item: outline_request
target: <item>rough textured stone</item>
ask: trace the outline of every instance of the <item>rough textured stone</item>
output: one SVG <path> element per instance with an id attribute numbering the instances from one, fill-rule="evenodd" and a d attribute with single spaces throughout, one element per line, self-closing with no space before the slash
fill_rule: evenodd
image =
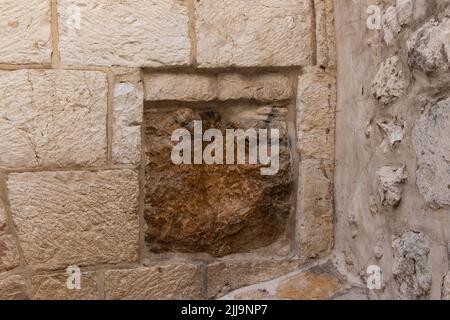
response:
<path id="1" fill-rule="evenodd" d="M 144 91 L 142 82 L 138 81 L 134 82 L 130 81 L 120 81 L 115 84 L 114 90 L 113 111 L 113 125 L 112 154 L 113 162 L 117 164 L 139 164 L 141 155 L 141 129 L 143 114 Z"/>
<path id="2" fill-rule="evenodd" d="M 51 172 L 11 174 L 8 179 L 7 186 L 11 203 L 12 218 L 15 224 L 27 264 L 36 269 L 50 269 L 65 268 L 70 265 L 77 265 L 81 266 L 110 263 L 135 262 L 137 258 L 138 237 L 139 231 L 137 208 L 138 190 L 138 178 L 136 172 L 129 170 L 91 172 L 84 171 L 68 172 Z"/>
<path id="3" fill-rule="evenodd" d="M 334 23 L 334 0 L 314 0 L 314 6 L 316 15 L 315 19 L 316 27 L 317 64 L 324 67 L 333 68 L 337 67 L 336 60 L 336 37 Z"/>
<path id="4" fill-rule="evenodd" d="M 292 84 L 288 76 L 274 73 L 267 73 L 258 75 L 246 74 L 233 74 L 222 74 L 218 76 L 219 96 L 219 100 L 237 100 L 241 99 L 265 101 L 275 101 L 289 99 L 293 97 L 293 91 Z"/>
<path id="5" fill-rule="evenodd" d="M 0 280 L 0 300 L 29 300 L 30 296 L 28 292 L 26 279 L 22 276 L 18 275 L 14 275 Z"/>
<path id="6" fill-rule="evenodd" d="M 145 217 L 148 225 L 146 237 L 147 243 L 151 251 L 156 252 L 177 251 L 182 252 L 207 252 L 215 256 L 221 256 L 232 253 L 246 251 L 266 246 L 274 242 L 284 233 L 286 220 L 290 213 L 292 188 L 290 157 L 288 145 L 286 125 L 286 109 L 270 106 L 237 106 L 196 111 L 189 109 L 181 109 L 174 111 L 149 110 L 145 115 L 146 155 L 146 204 Z M 177 143 L 171 141 L 172 131 L 185 127 L 193 135 L 193 120 L 203 120 L 203 130 L 214 127 L 224 133 L 225 129 L 271 128 L 280 130 L 280 164 L 278 173 L 271 176 L 262 176 L 260 170 L 262 165 L 250 165 L 247 158 L 246 164 L 238 165 L 192 165 L 186 164 L 176 165 L 171 162 L 172 147 Z"/>
<path id="7" fill-rule="evenodd" d="M 0 130 L 2 134 L 0 138 L 0 149 L 9 151 L 0 153 L 0 167 L 15 168 L 19 167 L 64 166 L 71 166 L 82 165 L 86 166 L 104 164 L 106 159 L 106 123 L 107 101 L 107 82 L 105 74 L 100 72 L 53 70 L 22 70 L 0 72 Z"/>
<path id="8" fill-rule="evenodd" d="M 403 27 L 410 23 L 411 19 L 413 18 L 414 8 L 414 0 L 396 0 L 396 4 L 397 16 L 399 24 Z"/>
<path id="9" fill-rule="evenodd" d="M 5 236 L 0 236 L 0 272 L 11 270 L 19 266 L 20 264 L 20 260 L 18 248 L 16 242 L 12 236 L 8 235 L 3 235 Z"/>
<path id="10" fill-rule="evenodd" d="M 216 77 L 212 75 L 192 74 L 168 73 L 152 73 L 150 74 L 146 74 L 144 79 L 145 85 L 145 92 L 146 100 L 150 101 L 169 100 L 192 101 L 206 101 L 215 100 L 217 97 L 217 81 Z"/>
<path id="11" fill-rule="evenodd" d="M 322 160 L 303 160 L 300 165 L 299 191 L 298 198 L 298 208 L 299 216 L 297 236 L 299 240 L 300 256 L 304 259 L 311 259 L 323 256 L 329 253 L 332 248 L 334 239 L 333 210 L 333 162 Z"/>
<path id="12" fill-rule="evenodd" d="M 6 230 L 7 224 L 6 212 L 5 207 L 3 203 L 3 201 L 0 197 L 0 233 Z"/>
<path id="13" fill-rule="evenodd" d="M 234 296 L 234 299 L 239 300 L 274 300 L 275 297 L 271 296 L 267 290 L 262 289 L 258 289 L 256 290 L 251 290 L 247 292 L 245 292 L 239 293 Z"/>
<path id="14" fill-rule="evenodd" d="M 389 46 L 401 31 L 402 29 L 398 20 L 396 8 L 393 6 L 389 6 L 382 18 L 384 36 L 384 40 Z"/>
<path id="15" fill-rule="evenodd" d="M 64 273 L 60 274 L 46 275 L 39 275 L 31 277 L 33 292 L 33 299 L 38 300 L 94 300 L 98 298 L 97 286 L 97 282 L 95 273 L 81 273 L 81 290 L 76 289 L 72 290 L 67 289 L 67 282 L 68 276 Z"/>
<path id="16" fill-rule="evenodd" d="M 446 276 L 443 281 L 442 292 L 442 294 L 441 299 L 446 300 L 450 300 L 450 271 Z"/>
<path id="17" fill-rule="evenodd" d="M 326 265 L 315 267 L 307 271 L 298 274 L 286 279 L 279 284 L 277 290 L 277 298 L 297 300 L 324 300 L 329 299 L 344 289 L 345 283 L 342 277 L 334 270 L 330 264 L 326 264 Z"/>
<path id="18" fill-rule="evenodd" d="M 417 179 L 417 185 L 420 192 L 430 206 L 438 208 L 450 205 L 450 155 L 448 151 L 450 148 L 450 98 L 437 103 L 428 110 L 422 116 L 416 123 L 413 132 L 413 141 L 418 160 Z"/>
<path id="19" fill-rule="evenodd" d="M 169 264 L 169 265 L 135 269 L 131 270 L 125 270 L 107 271 L 105 274 L 105 289 L 106 299 L 111 300 L 152 300 L 185 299 L 200 299 L 204 298 L 203 288 L 204 286 L 204 271 L 201 266 L 190 264 Z"/>
<path id="20" fill-rule="evenodd" d="M 176 0 L 159 0 L 151 1 L 129 0 L 116 1 L 104 0 L 59 0 L 58 4 L 60 39 L 59 45 L 62 64 L 72 65 L 124 66 L 129 67 L 157 67 L 169 65 L 185 65 L 189 63 L 191 43 L 188 34 L 188 10 L 185 2 Z M 80 22 L 79 29 L 72 23 L 73 17 L 73 5 L 80 8 Z"/>
<path id="21" fill-rule="evenodd" d="M 217 298 L 223 296 L 232 291 L 239 288 L 249 286 L 257 283 L 274 279 L 288 273 L 296 270 L 299 266 L 299 262 L 293 261 L 279 261 L 241 262 L 238 261 L 234 262 L 217 262 L 209 265 L 207 271 L 207 298 Z"/>
<path id="22" fill-rule="evenodd" d="M 450 46 L 449 42 L 450 32 L 450 18 L 446 18 L 440 23 L 433 19 L 415 32 L 406 43 L 409 51 L 409 62 L 411 66 L 416 66 L 426 72 L 431 72 L 437 70 L 447 72 L 450 67 Z"/>
<path id="23" fill-rule="evenodd" d="M 409 299 L 426 298 L 429 294 L 431 287 L 432 279 L 431 268 L 429 264 L 428 257 L 430 249 L 423 233 L 409 231 L 402 234 L 401 237 L 393 241 L 393 272 L 394 278 L 398 286 L 399 294 L 399 298 Z"/>
<path id="24" fill-rule="evenodd" d="M 253 66 L 302 66 L 311 64 L 313 56 L 312 18 L 312 8 L 310 0 L 287 0 L 282 2 L 271 0 L 257 0 L 250 2 L 238 0 L 204 0 L 196 2 L 197 59 L 200 67 Z"/>
<path id="25" fill-rule="evenodd" d="M 406 166 L 400 167 L 393 167 L 387 166 L 383 167 L 377 171 L 378 181 L 378 190 L 381 202 L 383 206 L 388 207 L 394 207 L 398 206 L 402 198 L 403 187 L 402 184 L 407 180 L 406 170 Z"/>
<path id="26" fill-rule="evenodd" d="M 298 148 L 301 155 L 302 159 L 334 159 L 334 135 L 335 119 L 336 97 L 336 80 L 334 76 L 318 70 L 312 70 L 299 78 L 298 91 L 297 114 Z"/>
<path id="27" fill-rule="evenodd" d="M 0 10 L 2 18 L 0 25 L 0 63 L 17 64 L 44 63 L 50 63 L 52 43 L 51 34 L 50 9 L 50 1 L 46 0 L 30 0 L 26 1 L 8 0 L 2 0 L 0 4 Z"/>
<path id="28" fill-rule="evenodd" d="M 378 127 L 380 128 L 383 133 L 384 137 L 383 146 L 386 152 L 387 147 L 390 147 L 392 149 L 397 148 L 403 140 L 405 132 L 406 122 L 396 117 L 388 121 L 383 121 L 377 122 Z"/>
<path id="29" fill-rule="evenodd" d="M 408 85 L 408 82 L 400 60 L 398 56 L 394 56 L 384 61 L 380 67 L 378 72 L 372 84 L 372 92 L 374 96 L 378 101 L 384 105 L 387 105 L 394 102 L 402 96 Z"/>

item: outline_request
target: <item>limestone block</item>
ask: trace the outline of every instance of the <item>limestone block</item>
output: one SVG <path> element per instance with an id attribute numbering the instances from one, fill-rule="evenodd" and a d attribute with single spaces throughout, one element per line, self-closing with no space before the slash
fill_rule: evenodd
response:
<path id="1" fill-rule="evenodd" d="M 403 189 L 403 185 L 407 179 L 406 168 L 405 166 L 399 167 L 386 166 L 381 168 L 377 171 L 378 181 L 378 191 L 382 205 L 389 208 L 394 208 L 398 206 L 402 198 Z"/>
<path id="2" fill-rule="evenodd" d="M 19 251 L 15 240 L 12 236 L 8 235 L 0 236 L 0 272 L 8 271 L 18 267 L 20 263 Z"/>
<path id="3" fill-rule="evenodd" d="M 27 264 L 34 269 L 64 269 L 71 265 L 85 266 L 110 263 L 131 263 L 137 260 L 139 226 L 137 210 L 138 206 L 138 177 L 135 171 L 128 170 L 91 172 L 87 171 L 30 173 L 10 174 L 7 183 L 11 205 L 12 217 L 15 224 Z"/>
<path id="4" fill-rule="evenodd" d="M 313 69 L 299 77 L 297 100 L 297 130 L 298 148 L 301 155 L 302 159 L 334 159 L 334 150 L 335 140 L 334 136 L 336 101 L 336 76 Z"/>
<path id="5" fill-rule="evenodd" d="M 31 64 L 50 63 L 52 50 L 51 27 L 51 12 L 49 0 L 29 0 L 25 1 L 9 0 L 2 0 L 0 3 L 0 63 L 9 64 Z"/>
<path id="6" fill-rule="evenodd" d="M 0 300 L 28 300 L 31 298 L 28 291 L 27 286 L 27 281 L 24 276 L 18 275 L 14 275 L 0 280 Z"/>
<path id="7" fill-rule="evenodd" d="M 115 1 L 107 0 L 59 0 L 58 4 L 60 36 L 59 46 L 61 57 L 61 62 L 66 65 L 82 65 L 140 67 L 157 67 L 175 65 L 188 65 L 190 58 L 191 43 L 188 34 L 188 9 L 185 1 L 171 0 L 156 0 L 152 1 L 130 0 Z M 74 15 L 79 17 L 79 25 Z"/>
<path id="8" fill-rule="evenodd" d="M 87 273 L 81 273 L 80 289 L 75 289 L 69 290 L 67 287 L 67 283 L 68 275 L 65 273 L 46 275 L 36 275 L 31 278 L 33 291 L 33 299 L 38 300 L 94 300 L 98 298 L 96 274 L 92 271 Z"/>
<path id="9" fill-rule="evenodd" d="M 299 266 L 299 262 L 295 261 L 257 261 L 251 262 L 241 261 L 218 262 L 208 265 L 207 274 L 207 294 L 208 298 L 217 298 L 225 295 L 230 292 L 239 288 L 248 286 L 262 282 L 271 280 L 296 270 Z"/>
<path id="10" fill-rule="evenodd" d="M 222 74 L 218 76 L 219 96 L 219 100 L 237 100 L 241 99 L 262 101 L 266 102 L 284 100 L 289 99 L 293 97 L 293 91 L 292 84 L 288 76 L 274 73 L 268 73 L 255 75 L 251 74 Z"/>
<path id="11" fill-rule="evenodd" d="M 146 100 L 151 101 L 168 100 L 191 101 L 206 101 L 215 100 L 217 97 L 217 84 L 215 76 L 196 74 L 170 73 L 153 73 L 149 74 L 146 74 L 144 79 Z"/>
<path id="12" fill-rule="evenodd" d="M 173 264 L 126 270 L 117 270 L 105 272 L 105 291 L 106 299 L 111 300 L 165 300 L 188 299 L 200 299 L 204 298 L 203 288 L 204 284 L 204 270 L 198 265 L 182 263 L 183 264 Z"/>
<path id="13" fill-rule="evenodd" d="M 322 160 L 303 160 L 300 165 L 300 172 L 298 202 L 299 218 L 297 232 L 298 234 L 300 255 L 303 260 L 307 260 L 325 256 L 332 248 L 334 242 L 333 205 L 333 170 L 334 166 L 333 162 Z"/>
<path id="14" fill-rule="evenodd" d="M 108 86 L 105 74 L 100 72 L 55 70 L 22 70 L 18 71 L 0 71 L 0 150 L 6 150 L 0 154 L 0 167 L 13 168 L 29 168 L 55 166 L 61 167 L 74 166 L 91 166 L 104 164 L 106 160 L 106 132 L 107 90 Z"/>
<path id="15" fill-rule="evenodd" d="M 113 162 L 117 164 L 139 164 L 141 155 L 141 129 L 143 114 L 144 93 L 142 81 L 119 81 L 115 83 L 113 95 L 113 123 L 112 146 L 112 154 Z"/>
<path id="16" fill-rule="evenodd" d="M 287 0 L 282 2 L 275 0 L 257 0 L 253 1 L 229 0 L 220 1 L 212 0 L 196 1 L 197 60 L 200 67 L 221 67 L 236 66 L 245 67 L 268 66 L 303 66 L 312 64 L 313 54 L 312 18 L 313 12 L 310 0 Z"/>

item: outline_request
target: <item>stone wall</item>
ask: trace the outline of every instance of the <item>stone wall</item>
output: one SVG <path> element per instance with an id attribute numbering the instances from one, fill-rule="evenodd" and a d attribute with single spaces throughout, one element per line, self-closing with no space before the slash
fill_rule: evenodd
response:
<path id="1" fill-rule="evenodd" d="M 218 298 L 230 293 L 232 298 L 252 297 L 261 293 L 288 299 L 305 298 L 326 298 L 338 295 L 352 287 L 329 260 L 334 241 L 333 179 L 336 94 L 336 64 L 333 2 L 329 0 L 254 0 L 161 0 L 151 1 L 129 0 L 37 0 L 19 1 L 5 0 L 1 2 L 0 55 L 0 249 L 0 299 L 203 299 Z M 280 172 L 272 177 L 260 176 L 258 167 L 245 164 L 230 166 L 212 165 L 176 166 L 170 162 L 171 132 L 178 128 L 187 128 L 196 118 L 210 128 L 276 128 L 280 130 Z M 66 268 L 77 265 L 82 271 L 81 290 L 68 290 Z M 236 296 L 230 291 L 272 280 L 276 282 L 277 292 L 250 289 Z"/>
<path id="2" fill-rule="evenodd" d="M 343 253 L 346 258 L 347 269 L 365 281 L 367 266 L 374 265 L 381 267 L 384 280 L 382 289 L 371 291 L 371 299 L 433 299 L 448 298 L 448 261 L 450 234 L 449 202 L 450 198 L 449 161 L 450 63 L 449 59 L 450 29 L 450 2 L 445 0 L 427 1 L 415 0 L 375 1 L 343 0 L 336 10 L 338 37 L 339 90 L 337 111 L 336 180 L 336 250 Z M 381 29 L 366 27 L 368 5 L 377 5 L 382 16 Z"/>

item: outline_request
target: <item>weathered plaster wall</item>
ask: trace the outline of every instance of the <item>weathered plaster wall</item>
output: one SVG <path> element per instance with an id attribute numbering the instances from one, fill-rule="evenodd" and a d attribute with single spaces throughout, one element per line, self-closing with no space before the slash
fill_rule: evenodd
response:
<path id="1" fill-rule="evenodd" d="M 336 138 L 336 251 L 344 252 L 348 270 L 365 280 L 368 265 L 378 265 L 383 269 L 384 289 L 371 291 L 371 298 L 440 299 L 443 280 L 448 271 L 448 252 L 450 236 L 449 183 L 449 126 L 450 66 L 448 46 L 450 42 L 450 20 L 449 1 L 360 1 L 344 0 L 338 2 L 336 15 L 338 40 L 338 98 Z M 371 30 L 366 26 L 368 5 L 380 5 L 384 23 L 381 30 Z"/>

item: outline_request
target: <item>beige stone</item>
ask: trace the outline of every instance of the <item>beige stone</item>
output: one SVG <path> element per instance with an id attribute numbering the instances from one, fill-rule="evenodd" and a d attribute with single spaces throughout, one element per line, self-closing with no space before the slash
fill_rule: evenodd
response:
<path id="1" fill-rule="evenodd" d="M 130 81 L 120 81 L 115 84 L 114 90 L 113 111 L 113 125 L 112 154 L 113 162 L 117 164 L 139 164 L 141 155 L 141 123 L 142 125 L 144 94 L 143 85 L 141 81 L 132 82 Z"/>
<path id="2" fill-rule="evenodd" d="M 173 264 L 128 270 L 123 270 L 107 271 L 105 274 L 105 289 L 106 299 L 111 300 L 156 300 L 189 299 L 200 299 L 204 298 L 203 288 L 204 286 L 204 272 L 202 266 L 191 264 L 182 263 L 180 264 Z"/>
<path id="3" fill-rule="evenodd" d="M 219 100 L 237 100 L 241 99 L 265 101 L 275 101 L 289 99 L 293 97 L 293 91 L 292 84 L 288 76 L 282 74 L 272 73 L 259 74 L 255 75 L 251 74 L 237 74 L 232 73 L 228 74 L 222 74 L 218 76 L 219 96 Z"/>
<path id="4" fill-rule="evenodd" d="M 0 72 L 0 144 L 0 150 L 9 150 L 0 154 L 0 167 L 13 168 L 24 167 L 28 168 L 54 166 L 88 166 L 104 164 L 106 160 L 106 140 L 107 82 L 105 74 L 100 72 L 53 70 L 22 70 L 18 71 L 4 71 Z"/>
<path id="5" fill-rule="evenodd" d="M 313 53 L 312 20 L 312 11 L 311 0 L 286 0 L 281 3 L 275 0 L 257 0 L 253 1 L 229 0 L 224 1 L 208 0 L 196 1 L 197 60 L 200 67 L 216 67 L 239 66 L 245 67 L 264 66 L 303 66 L 312 64 Z"/>
<path id="6" fill-rule="evenodd" d="M 0 3 L 0 11 L 1 15 L 0 24 L 0 63 L 17 64 L 46 63 L 50 63 L 51 59 L 51 51 L 52 45 L 50 15 L 50 0 L 29 0 L 25 1 L 9 0 L 2 0 Z"/>
<path id="7" fill-rule="evenodd" d="M 445 277 L 443 281 L 442 287 L 442 291 L 441 298 L 443 300 L 450 300 L 450 271 Z"/>
<path id="8" fill-rule="evenodd" d="M 295 275 L 286 279 L 280 283 L 277 289 L 277 296 L 282 299 L 301 300 L 328 300 L 343 290 L 345 285 L 340 276 L 326 271 L 327 270 L 320 270 L 320 267 L 318 267 Z"/>
<path id="9" fill-rule="evenodd" d="M 298 202 L 299 217 L 298 226 L 298 233 L 300 256 L 306 260 L 324 256 L 329 253 L 332 248 L 334 239 L 333 210 L 333 162 L 322 160 L 303 160 L 300 165 L 300 172 Z"/>
<path id="10" fill-rule="evenodd" d="M 135 171 L 128 170 L 91 172 L 87 171 L 30 173 L 10 174 L 7 184 L 11 205 L 12 217 L 15 224 L 27 264 L 35 269 L 60 269 L 72 265 L 84 266 L 111 263 L 131 263 L 137 260 L 139 226 L 137 210 L 138 206 L 138 177 Z"/>
<path id="11" fill-rule="evenodd" d="M 0 233 L 5 231 L 7 226 L 7 220 L 5 207 L 3 203 L 3 201 L 0 197 Z"/>
<path id="12" fill-rule="evenodd" d="M 210 264 L 207 271 L 207 294 L 208 298 L 217 298 L 223 296 L 236 289 L 252 285 L 257 283 L 271 280 L 293 271 L 294 271 L 299 267 L 299 263 L 295 261 L 259 261 L 251 262 L 241 261 L 243 262 L 236 261 L 234 262 L 218 262 Z"/>
<path id="13" fill-rule="evenodd" d="M 336 99 L 336 80 L 335 76 L 315 69 L 311 69 L 300 77 L 298 86 L 297 111 L 298 147 L 302 159 L 326 159 L 330 160 L 334 158 L 334 135 L 335 121 Z"/>
<path id="14" fill-rule="evenodd" d="M 171 0 L 158 0 L 152 1 L 130 0 L 115 1 L 107 0 L 59 0 L 58 3 L 60 38 L 59 46 L 62 64 L 71 65 L 122 66 L 131 67 L 157 67 L 171 65 L 185 65 L 189 64 L 191 43 L 188 34 L 188 9 L 185 1 Z M 77 10 L 80 14 L 79 27 L 73 17 Z"/>
<path id="15" fill-rule="evenodd" d="M 36 275 L 31 278 L 33 291 L 33 299 L 38 300 L 93 300 L 98 299 L 98 295 L 96 274 L 92 272 L 82 273 L 80 280 L 80 289 L 69 290 L 67 287 L 68 274 L 64 273 L 48 275 Z"/>
<path id="16" fill-rule="evenodd" d="M 19 275 L 14 275 L 0 280 L 0 300 L 29 300 L 30 296 L 27 287 L 27 281 L 23 276 Z"/>
<path id="17" fill-rule="evenodd" d="M 18 267 L 20 264 L 20 258 L 18 248 L 15 240 L 12 236 L 8 235 L 3 235 L 5 236 L 0 236 L 0 272 L 11 270 Z"/>
<path id="18" fill-rule="evenodd" d="M 215 76 L 210 75 L 194 74 L 172 73 L 151 73 L 144 76 L 146 100 L 150 101 L 169 100 L 192 101 L 206 101 L 215 100 L 217 97 L 217 80 Z"/>
<path id="19" fill-rule="evenodd" d="M 334 22 L 334 0 L 314 0 L 315 15 L 316 28 L 317 64 L 324 67 L 332 68 L 336 68 L 337 65 L 336 60 L 336 38 Z"/>

